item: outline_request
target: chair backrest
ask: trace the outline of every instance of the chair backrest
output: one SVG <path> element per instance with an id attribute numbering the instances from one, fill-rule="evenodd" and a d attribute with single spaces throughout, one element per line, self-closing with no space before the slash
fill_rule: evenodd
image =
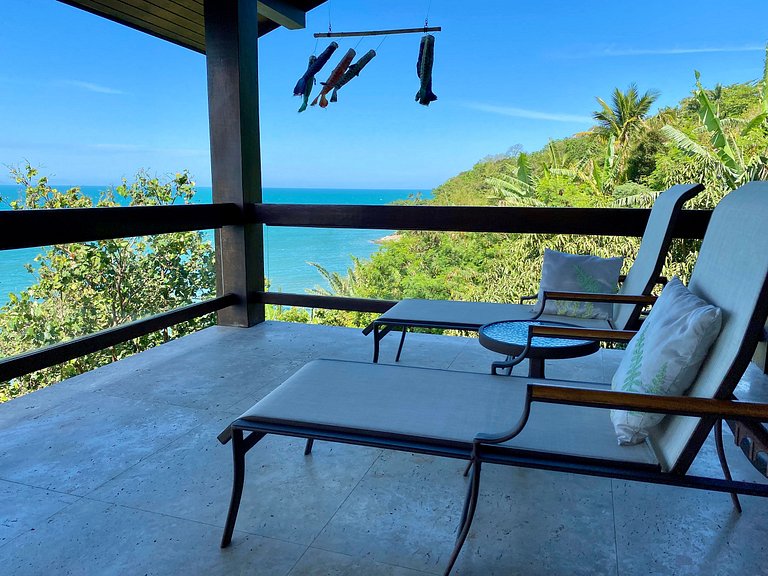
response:
<path id="1" fill-rule="evenodd" d="M 684 203 L 698 194 L 704 187 L 700 184 L 681 184 L 676 185 L 661 193 L 655 201 L 648 220 L 637 256 L 622 285 L 619 294 L 642 295 L 650 294 L 660 274 L 668 253 L 674 227 Z M 627 304 L 615 304 L 612 313 L 613 324 L 616 329 L 633 329 L 637 326 L 642 306 Z"/>
<path id="2" fill-rule="evenodd" d="M 726 399 L 730 397 L 749 363 L 762 333 L 768 310 L 768 182 L 751 182 L 726 195 L 714 210 L 688 286 L 692 293 L 722 309 L 722 328 L 687 395 L 698 397 Z M 685 473 L 700 449 L 714 423 L 714 419 L 677 416 L 667 416 L 651 433 L 651 443 L 663 466 L 674 472 Z"/>

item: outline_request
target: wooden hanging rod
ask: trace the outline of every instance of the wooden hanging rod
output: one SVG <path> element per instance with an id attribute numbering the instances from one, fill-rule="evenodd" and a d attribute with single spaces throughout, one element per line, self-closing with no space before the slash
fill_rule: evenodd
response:
<path id="1" fill-rule="evenodd" d="M 440 32 L 442 27 L 422 27 L 420 28 L 394 29 L 390 30 L 378 30 L 351 32 L 340 32 L 314 33 L 314 38 L 356 37 L 363 36 L 371 36 L 415 33 Z"/>

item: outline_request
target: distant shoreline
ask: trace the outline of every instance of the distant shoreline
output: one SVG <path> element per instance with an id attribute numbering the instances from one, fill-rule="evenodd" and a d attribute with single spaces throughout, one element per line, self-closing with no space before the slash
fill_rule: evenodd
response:
<path id="1" fill-rule="evenodd" d="M 265 231 L 265 274 L 274 290 L 296 293 L 301 293 L 319 283 L 329 289 L 316 269 L 304 262 L 317 262 L 330 272 L 345 274 L 350 266 L 350 255 L 363 259 L 369 258 L 381 245 L 397 238 L 396 230 L 315 229 L 311 228 L 267 227 Z M 266 202 L 289 204 L 317 204 L 386 205 L 403 200 L 418 190 L 348 190 L 324 189 L 318 193 L 318 189 L 280 189 L 264 188 L 264 198 Z M 40 253 L 40 249 L 34 247 L 4 251 L 0 266 L 0 306 L 8 303 L 8 294 L 12 292 L 18 294 L 38 281 L 36 277 L 26 271 L 25 264 L 34 262 L 34 258 Z M 13 185 L 0 185 L 0 195 L 7 201 L 19 198 L 21 187 Z M 210 187 L 197 187 L 196 203 L 202 204 L 211 203 L 212 191 Z M 91 198 L 98 198 L 103 186 L 84 186 L 80 189 Z M 6 203 L 0 209 L 11 209 Z"/>
<path id="2" fill-rule="evenodd" d="M 378 244 L 383 244 L 387 242 L 399 240 L 401 238 L 401 234 L 394 233 L 396 234 L 393 234 L 389 235 L 373 240 L 373 243 Z"/>

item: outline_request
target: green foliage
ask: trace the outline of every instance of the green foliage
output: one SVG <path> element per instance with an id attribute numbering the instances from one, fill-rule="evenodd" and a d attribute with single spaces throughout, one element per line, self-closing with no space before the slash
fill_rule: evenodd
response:
<path id="1" fill-rule="evenodd" d="M 665 146 L 665 138 L 659 129 L 653 128 L 640 133 L 637 137 L 636 141 L 628 155 L 626 162 L 626 173 L 625 175 L 627 183 L 645 182 L 653 173 L 656 167 L 656 158 L 658 154 L 663 153 Z"/>
<path id="2" fill-rule="evenodd" d="M 10 294 L 8 303 L 0 309 L 0 355 L 9 356 L 40 348 L 135 320 L 210 297 L 215 294 L 214 251 L 200 232 L 182 232 L 162 235 L 53 246 L 43 249 L 35 258 L 36 266 L 27 265 L 27 269 L 34 279 L 32 286 L 19 294 Z M 46 177 L 40 177 L 34 168 L 27 166 L 22 170 L 13 168 L 12 174 L 23 190 L 23 197 L 10 203 L 13 210 L 152 205 L 190 203 L 194 195 L 194 184 L 186 172 L 177 174 L 165 183 L 140 171 L 133 182 L 123 181 L 121 185 L 105 192 L 95 201 L 76 188 L 60 191 L 50 186 Z M 192 332 L 213 323 L 210 315 L 80 358 L 4 383 L 0 389 L 0 402 L 16 396 Z"/>
<path id="3" fill-rule="evenodd" d="M 750 180 L 768 178 L 768 91 L 768 53 L 767 49 L 763 78 L 756 86 L 742 84 L 729 87 L 718 86 L 715 91 L 709 91 L 702 86 L 699 73 L 695 72 L 696 88 L 693 99 L 694 104 L 687 107 L 695 110 L 699 120 L 698 124 L 691 122 L 689 117 L 684 116 L 678 121 L 664 126 L 661 130 L 673 145 L 672 153 L 681 153 L 689 158 L 689 162 L 674 162 L 668 157 L 656 166 L 663 169 L 662 179 L 667 180 L 685 176 L 690 180 L 701 181 L 707 187 L 706 194 L 699 196 L 699 202 L 706 202 L 706 207 L 712 207 L 730 190 Z"/>
<path id="4" fill-rule="evenodd" d="M 488 182 L 488 178 L 497 176 L 501 174 L 512 174 L 516 168 L 516 160 L 512 157 L 504 157 L 503 159 L 494 161 L 486 161 L 476 164 L 471 170 L 461 173 L 447 181 L 433 191 L 433 199 L 426 203 L 437 205 L 489 205 L 489 199 L 495 195 L 493 185 Z"/>
<path id="5" fill-rule="evenodd" d="M 768 179 L 768 51 L 763 78 L 759 82 L 704 88 L 697 74 L 693 96 L 649 116 L 656 92 L 640 94 L 633 84 L 625 91 L 615 90 L 609 103 L 599 98 L 601 109 L 594 114 L 599 125 L 589 131 L 549 143 L 541 150 L 525 153 L 516 145 L 506 154 L 484 160 L 435 189 L 431 200 L 409 199 L 406 204 L 459 205 L 511 205 L 569 207 L 623 206 L 650 207 L 660 191 L 683 182 L 703 182 L 707 189 L 687 204 L 688 208 L 712 208 L 731 188 L 752 179 Z M 0 318 L 0 342 L 12 342 L 2 353 L 16 353 L 106 327 L 194 300 L 213 292 L 212 252 L 199 235 L 189 234 L 54 247 L 39 256 L 38 283 L 20 295 L 13 295 Z M 625 257 L 624 273 L 635 259 L 639 245 L 638 238 L 526 234 L 494 234 L 403 231 L 385 241 L 369 261 L 354 259 L 345 276 L 314 265 L 330 289 L 316 287 L 314 293 L 394 300 L 417 298 L 510 302 L 537 292 L 544 248 L 579 254 Z M 193 187 L 184 173 L 164 185 L 140 173 L 135 183 L 117 188 L 98 201 L 98 205 L 113 205 L 117 196 L 132 204 L 190 201 Z M 92 206 L 92 201 L 75 189 L 60 192 L 53 189 L 30 168 L 16 176 L 27 192 L 14 208 Z M 267 309 L 268 319 L 363 327 L 376 315 L 366 313 L 272 306 Z M 66 377 L 193 329 L 185 326 L 51 369 L 50 379 Z M 663 273 L 688 282 L 701 242 L 674 239 Z M 5 395 L 15 395 L 20 388 L 37 386 L 36 380 L 12 382 Z"/>
<path id="6" fill-rule="evenodd" d="M 360 260 L 352 255 L 353 267 L 347 269 L 347 275 L 343 276 L 337 272 L 330 272 L 318 263 L 308 262 L 309 265 L 315 267 L 320 274 L 329 284 L 331 290 L 318 286 L 313 289 L 308 290 L 308 293 L 328 296 L 332 295 L 339 296 L 355 296 L 355 287 L 357 282 L 356 271 L 360 264 Z"/>
<path id="7" fill-rule="evenodd" d="M 541 206 L 545 204 L 537 198 L 537 191 L 539 178 L 534 174 L 527 155 L 522 152 L 517 158 L 517 170 L 511 177 L 504 174 L 494 177 L 488 177 L 487 182 L 494 188 L 494 196 L 490 199 L 497 201 L 499 205 L 514 206 Z"/>
<path id="8" fill-rule="evenodd" d="M 625 146 L 629 141 L 631 136 L 641 128 L 650 108 L 660 94 L 655 91 L 647 91 L 640 97 L 636 83 L 631 83 L 627 90 L 623 92 L 617 88 L 613 92 L 610 105 L 598 96 L 597 101 L 601 106 L 600 110 L 593 113 L 593 117 L 597 120 L 599 132 L 603 133 L 608 137 L 613 137 L 619 146 Z"/>
<path id="9" fill-rule="evenodd" d="M 750 179 L 768 179 L 768 57 L 763 80 L 755 84 L 741 84 L 705 89 L 698 78 L 693 97 L 649 117 L 656 92 L 639 93 L 634 84 L 626 91 L 615 90 L 610 104 L 598 98 L 602 109 L 594 114 L 600 125 L 591 131 L 549 142 L 543 149 L 525 154 L 517 147 L 509 154 L 487 159 L 435 189 L 432 205 L 604 206 L 650 207 L 661 190 L 683 182 L 703 182 L 707 189 L 686 205 L 690 208 L 712 208 L 731 188 Z M 326 274 L 341 294 L 384 299 L 420 298 L 516 302 L 521 295 L 537 293 L 544 248 L 574 253 L 625 257 L 625 273 L 637 255 L 638 238 L 624 238 L 529 234 L 472 234 L 404 231 L 387 243 L 368 261 L 355 261 L 346 278 Z M 700 241 L 674 240 L 663 272 L 667 276 L 677 275 L 687 283 L 698 253 Z M 316 311 L 312 320 L 363 327 L 374 315 L 332 311 Z"/>

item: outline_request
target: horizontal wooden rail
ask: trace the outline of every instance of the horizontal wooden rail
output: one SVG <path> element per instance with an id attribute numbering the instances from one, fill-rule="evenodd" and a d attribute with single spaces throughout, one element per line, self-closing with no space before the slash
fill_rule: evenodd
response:
<path id="1" fill-rule="evenodd" d="M 253 204 L 246 206 L 246 220 L 273 226 L 286 226 L 328 228 L 377 229 L 520 233 L 556 233 L 582 235 L 641 236 L 651 211 L 646 209 L 608 208 L 535 208 L 503 207 L 329 205 L 275 204 Z M 673 231 L 673 236 L 679 238 L 703 238 L 712 212 L 707 210 L 683 210 Z"/>
<path id="2" fill-rule="evenodd" d="M 0 250 L 92 241 L 135 236 L 220 228 L 224 226 L 248 223 L 260 223 L 268 225 L 325 228 L 419 230 L 516 233 L 553 233 L 584 235 L 641 236 L 650 210 L 609 208 L 529 208 L 495 207 L 335 205 L 255 204 L 246 206 L 244 215 L 236 204 L 221 204 L 55 209 L 0 211 Z M 672 235 L 679 238 L 702 238 L 712 211 L 700 210 L 682 212 Z"/>
<path id="3" fill-rule="evenodd" d="M 370 299 L 362 298 L 298 294 L 272 292 L 257 292 L 256 301 L 267 304 L 293 306 L 365 312 L 383 313 L 396 304 L 396 301 Z"/>
<path id="4" fill-rule="evenodd" d="M 0 250 L 43 246 L 186 231 L 213 229 L 228 225 L 242 223 L 242 212 L 236 204 L 201 204 L 154 206 L 20 210 L 0 211 Z"/>
<path id="5" fill-rule="evenodd" d="M 213 299 L 179 308 L 68 341 L 0 360 L 0 383 L 22 375 L 53 366 L 72 359 L 175 325 L 236 304 L 238 299 L 234 294 L 229 294 Z"/>
<path id="6" fill-rule="evenodd" d="M 249 204 L 243 211 L 234 203 L 219 204 L 0 211 L 0 250 L 92 241 L 135 236 L 220 228 L 224 226 L 249 224 L 326 228 L 524 233 L 554 233 L 584 235 L 641 236 L 650 211 L 637 209 L 607 209 L 416 206 Z M 237 297 L 228 295 L 207 302 L 193 305 L 28 353 L 0 360 L 0 382 L 87 354 L 235 304 Z M 381 313 L 393 306 L 393 301 L 327 296 L 258 292 L 255 301 L 269 304 Z M 673 232 L 678 238 L 702 238 L 712 211 L 683 211 Z"/>

